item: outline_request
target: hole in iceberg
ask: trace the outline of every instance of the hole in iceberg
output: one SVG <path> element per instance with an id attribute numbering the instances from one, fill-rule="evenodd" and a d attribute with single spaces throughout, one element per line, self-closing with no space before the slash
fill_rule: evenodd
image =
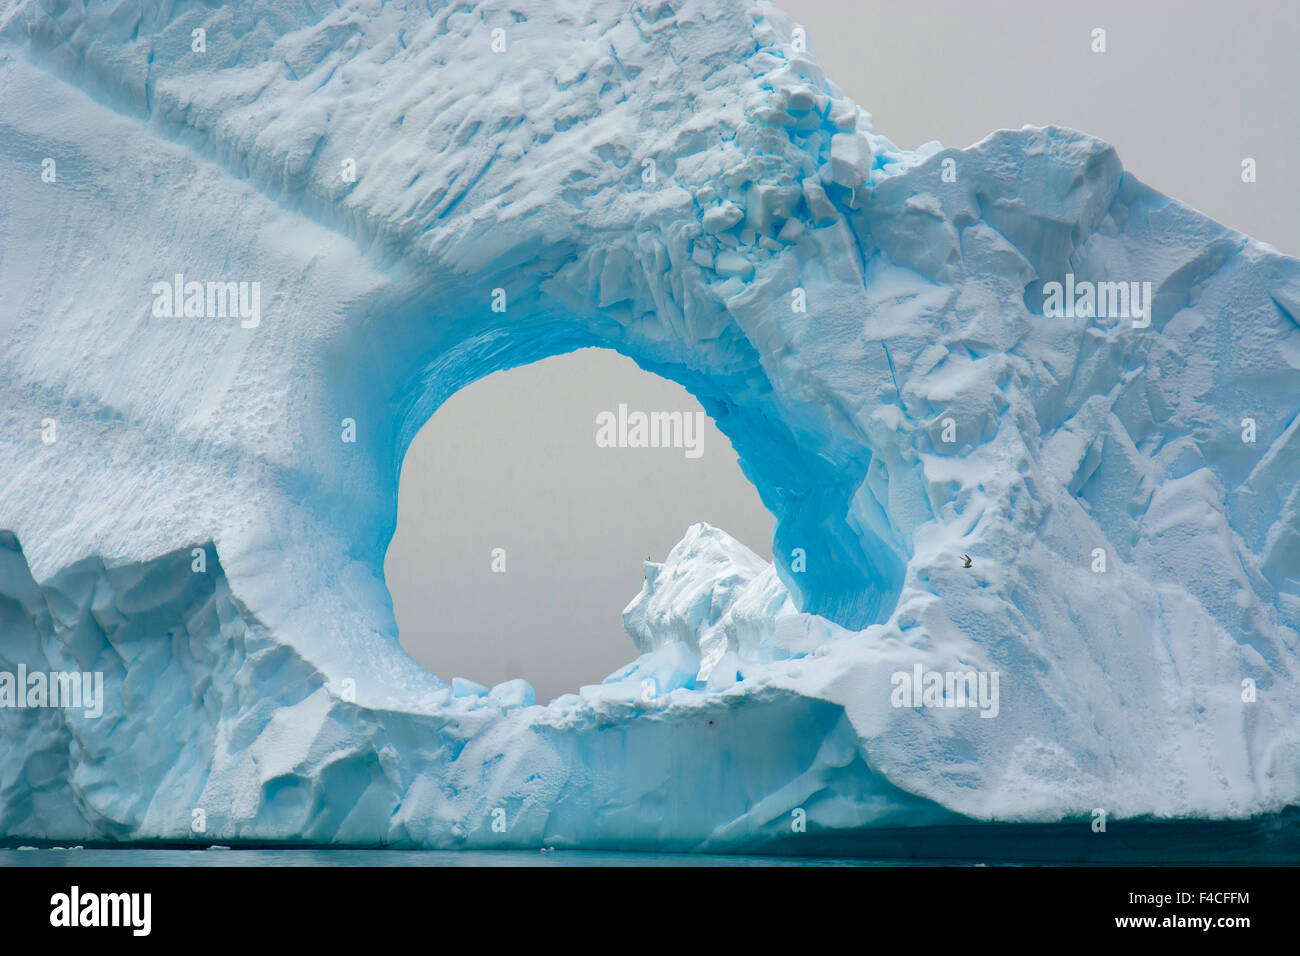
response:
<path id="1" fill-rule="evenodd" d="M 771 561 L 773 518 L 740 468 L 731 444 L 688 391 L 609 349 L 587 348 L 485 376 L 457 392 L 419 429 L 402 462 L 396 530 L 386 556 L 385 573 L 403 646 L 421 665 L 454 684 L 453 693 L 475 694 L 522 677 L 532 686 L 538 704 L 620 672 L 641 652 L 624 628 L 622 612 L 646 582 L 645 558 L 661 563 L 695 522 L 705 521 L 745 544 L 763 561 Z M 499 694 L 525 693 L 519 685 L 506 685 Z"/>

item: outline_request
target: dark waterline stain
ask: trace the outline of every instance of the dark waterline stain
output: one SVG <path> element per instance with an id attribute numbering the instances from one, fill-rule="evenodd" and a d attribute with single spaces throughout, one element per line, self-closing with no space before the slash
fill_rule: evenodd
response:
<path id="1" fill-rule="evenodd" d="M 1300 863 L 1300 807 L 1244 820 L 1111 820 L 1103 833 L 1093 831 L 1091 819 L 1042 824 L 1010 824 L 1000 823 L 809 832 L 753 845 L 749 854 L 660 853 L 630 850 L 435 850 L 255 845 L 214 848 L 184 844 L 99 844 L 73 849 L 49 844 L 23 849 L 13 841 L 0 842 L 0 866 L 278 866 L 739 866 L 1056 865 L 1280 865 Z"/>

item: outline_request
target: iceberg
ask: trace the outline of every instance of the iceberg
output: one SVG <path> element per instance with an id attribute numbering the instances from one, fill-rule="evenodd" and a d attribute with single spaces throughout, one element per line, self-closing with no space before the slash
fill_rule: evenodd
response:
<path id="1" fill-rule="evenodd" d="M 1300 263 L 1136 181 L 1106 142 L 1060 127 L 1000 130 L 969 148 L 898 149 L 824 73 L 779 9 L 747 0 L 425 4 L 268 0 L 253 7 L 15 0 L 0 11 L 0 533 L 0 672 L 102 674 L 102 709 L 0 706 L 0 836 L 6 840 L 260 842 L 453 848 L 560 847 L 723 851 L 878 828 L 1090 819 L 1244 819 L 1300 801 Z M 523 680 L 493 687 L 427 673 L 402 651 L 382 571 L 405 448 L 446 398 L 484 375 L 590 345 L 611 348 L 692 391 L 725 434 L 776 522 L 772 564 L 702 524 L 647 574 L 623 618 L 640 656 L 605 682 L 541 705 Z M 996 688 L 996 712 L 969 704 Z"/>

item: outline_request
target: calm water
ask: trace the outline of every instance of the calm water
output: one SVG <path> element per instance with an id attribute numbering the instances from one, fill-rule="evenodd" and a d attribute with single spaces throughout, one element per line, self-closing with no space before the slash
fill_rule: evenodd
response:
<path id="1" fill-rule="evenodd" d="M 156 846 L 22 849 L 12 843 L 0 849 L 0 867 L 61 866 L 436 866 L 861 866 L 1010 864 L 1014 865 L 1251 864 L 1300 864 L 1300 808 L 1291 808 L 1278 814 L 1244 820 L 1113 821 L 1102 834 L 1093 831 L 1090 820 L 1044 824 L 995 823 L 808 833 L 758 848 L 774 855 L 720 855 L 562 850 L 430 851 L 387 849 L 285 848 L 200 848 Z"/>
<path id="2" fill-rule="evenodd" d="M 709 856 L 693 854 L 614 853 L 581 851 L 424 851 L 344 849 L 200 850 L 136 848 L 127 849 L 6 849 L 0 850 L 0 867 L 27 866 L 120 867 L 124 866 L 175 867 L 210 866 L 414 866 L 437 867 L 480 866 L 803 866 L 873 866 L 898 865 L 892 861 L 850 860 L 757 856 Z"/>

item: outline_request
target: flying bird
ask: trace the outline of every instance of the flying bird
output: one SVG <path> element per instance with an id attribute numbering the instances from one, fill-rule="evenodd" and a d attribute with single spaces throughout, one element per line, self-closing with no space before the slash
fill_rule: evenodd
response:
<path id="1" fill-rule="evenodd" d="M 963 554 L 963 568 L 970 568 L 972 565 L 972 560 L 969 555 Z"/>

